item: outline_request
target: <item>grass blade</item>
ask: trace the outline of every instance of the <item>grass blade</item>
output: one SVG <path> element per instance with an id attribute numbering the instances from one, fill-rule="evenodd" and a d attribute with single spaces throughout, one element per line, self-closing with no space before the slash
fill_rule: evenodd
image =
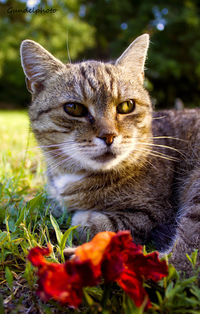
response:
<path id="1" fill-rule="evenodd" d="M 63 237 L 63 233 L 62 233 L 56 220 L 55 219 L 52 214 L 50 214 L 50 218 L 51 222 L 56 234 L 56 236 L 59 246 L 61 245 L 61 241 Z"/>

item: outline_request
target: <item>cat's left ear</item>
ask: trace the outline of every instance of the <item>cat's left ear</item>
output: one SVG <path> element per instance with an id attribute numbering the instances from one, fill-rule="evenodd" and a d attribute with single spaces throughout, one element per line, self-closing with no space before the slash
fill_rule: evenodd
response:
<path id="1" fill-rule="evenodd" d="M 135 39 L 124 52 L 117 60 L 115 64 L 118 65 L 125 67 L 127 70 L 136 73 L 138 73 L 143 80 L 144 74 L 144 66 L 146 58 L 149 45 L 149 35 L 147 34 L 143 34 Z"/>

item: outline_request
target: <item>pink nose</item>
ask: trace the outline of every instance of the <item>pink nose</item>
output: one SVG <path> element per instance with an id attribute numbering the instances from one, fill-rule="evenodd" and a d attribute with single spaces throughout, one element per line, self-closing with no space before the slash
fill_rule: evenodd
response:
<path id="1" fill-rule="evenodd" d="M 102 134 L 104 135 L 97 137 L 101 139 L 109 146 L 113 143 L 114 139 L 116 136 L 115 134 Z"/>

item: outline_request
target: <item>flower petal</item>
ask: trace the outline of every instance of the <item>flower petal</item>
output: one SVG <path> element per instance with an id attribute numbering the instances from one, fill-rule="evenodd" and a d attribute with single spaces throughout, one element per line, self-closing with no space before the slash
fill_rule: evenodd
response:
<path id="1" fill-rule="evenodd" d="M 159 280 L 167 275 L 167 265 L 165 261 L 160 261 L 158 257 L 158 253 L 154 252 L 146 255 L 143 254 L 142 250 L 142 246 L 135 244 L 132 239 L 131 235 L 129 231 L 121 231 L 116 234 L 111 240 L 105 251 L 102 262 L 102 274 L 106 282 L 107 281 L 116 281 L 133 300 L 136 306 L 141 306 L 146 298 L 147 300 L 146 308 L 151 306 L 151 304 L 148 295 L 143 287 L 143 283 L 145 279 L 151 279 L 155 281 Z"/>
<path id="2" fill-rule="evenodd" d="M 75 252 L 75 256 L 81 261 L 83 261 L 90 260 L 93 265 L 96 266 L 100 263 L 103 257 L 103 255 L 112 238 L 116 234 L 113 232 L 101 232 L 94 236 L 94 237 L 90 242 L 86 243 L 85 243 L 77 248 Z"/>
<path id="3" fill-rule="evenodd" d="M 133 255 L 129 255 L 127 260 L 125 262 L 126 265 L 129 269 L 134 271 L 139 276 L 145 279 L 152 279 L 153 281 L 157 281 L 168 275 L 168 268 L 167 264 L 165 260 L 161 261 L 159 260 L 157 252 L 152 252 L 152 253 L 145 255 L 141 254 Z"/>
<path id="4" fill-rule="evenodd" d="M 43 248 L 37 247 L 33 248 L 30 250 L 28 255 L 27 258 L 32 264 L 34 266 L 38 267 L 44 265 L 46 265 L 47 262 L 44 256 L 47 256 L 51 254 L 52 250 L 52 247 L 49 243 L 47 247 L 48 248 Z"/>
<path id="5" fill-rule="evenodd" d="M 79 286 L 80 287 L 89 286 L 93 286 L 99 283 L 101 273 L 99 272 L 99 268 L 95 267 L 89 260 L 81 262 L 82 261 L 74 260 L 70 260 L 65 263 L 65 269 L 69 277 L 72 278 L 74 277 L 73 284 L 75 284 L 75 281 Z"/>
<path id="6" fill-rule="evenodd" d="M 126 260 L 128 255 L 130 254 L 134 256 L 136 254 L 141 252 L 142 248 L 142 247 L 137 245 L 133 243 L 131 235 L 129 231 L 121 231 L 114 235 L 105 251 L 102 263 L 102 273 L 105 280 L 106 281 L 116 281 L 124 269 L 125 267 L 124 261 Z"/>
<path id="7" fill-rule="evenodd" d="M 72 289 L 71 280 L 69 280 L 69 277 L 65 270 L 65 266 L 63 264 L 47 263 L 46 266 L 43 266 L 39 268 L 38 273 L 39 278 L 38 283 L 39 287 L 37 293 L 40 297 L 42 299 L 45 301 L 50 300 L 48 299 L 53 298 L 58 301 L 62 303 L 69 303 L 70 305 L 75 307 L 79 305 L 81 301 L 81 299 L 78 294 L 76 290 Z M 73 299 L 72 297 L 73 294 Z"/>
<path id="8" fill-rule="evenodd" d="M 38 247 L 31 249 L 29 253 L 28 258 L 32 264 L 38 268 L 38 288 L 37 293 L 42 300 L 47 301 L 52 298 L 62 303 L 66 303 L 70 306 L 76 308 L 78 307 L 82 300 L 82 286 L 81 282 L 82 280 L 78 272 L 73 274 L 69 274 L 66 270 L 66 264 L 61 264 L 53 263 L 46 261 L 44 256 L 50 254 L 52 250 L 51 245 L 46 248 L 42 248 Z"/>
<path id="9" fill-rule="evenodd" d="M 138 278 L 138 276 L 132 272 L 130 270 L 126 269 L 117 281 L 117 282 L 121 287 L 130 297 L 134 302 L 137 307 L 141 306 L 146 298 L 147 299 L 148 307 L 150 307 L 150 303 L 148 299 L 148 296 L 143 286 L 143 282 L 141 278 Z"/>

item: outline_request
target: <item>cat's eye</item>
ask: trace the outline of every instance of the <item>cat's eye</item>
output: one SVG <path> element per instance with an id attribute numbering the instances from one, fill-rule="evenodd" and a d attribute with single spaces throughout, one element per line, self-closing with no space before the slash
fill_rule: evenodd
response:
<path id="1" fill-rule="evenodd" d="M 65 104 L 64 105 L 64 109 L 66 113 L 72 116 L 77 117 L 83 117 L 87 115 L 88 113 L 88 112 L 87 108 L 83 105 L 79 103 L 67 103 Z"/>
<path id="2" fill-rule="evenodd" d="M 126 101 L 125 101 L 121 103 L 117 106 L 117 112 L 120 114 L 127 114 L 133 112 L 135 108 L 135 101 L 133 100 L 128 100 Z"/>

